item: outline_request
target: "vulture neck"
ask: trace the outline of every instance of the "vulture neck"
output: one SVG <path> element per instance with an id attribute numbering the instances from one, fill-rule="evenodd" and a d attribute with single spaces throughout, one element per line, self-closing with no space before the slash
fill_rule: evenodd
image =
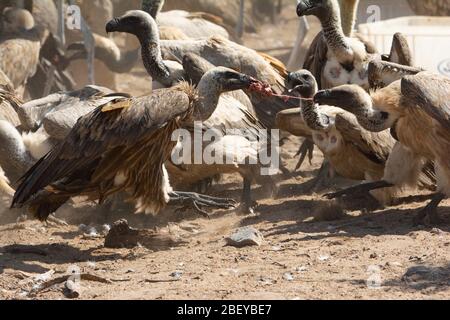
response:
<path id="1" fill-rule="evenodd" d="M 199 95 L 199 99 L 197 103 L 194 107 L 194 121 L 205 121 L 209 119 L 212 115 L 216 109 L 219 102 L 220 96 L 223 92 L 217 82 L 213 77 L 206 75 L 199 81 L 197 88 Z"/>
<path id="2" fill-rule="evenodd" d="M 159 82 L 168 87 L 172 85 L 172 82 L 170 78 L 170 72 L 168 68 L 165 64 L 162 59 L 159 35 L 158 29 L 155 21 L 152 19 L 151 23 L 152 27 L 141 31 L 138 37 L 139 41 L 141 45 L 141 53 L 144 66 L 150 76 L 155 80 Z"/>
<path id="3" fill-rule="evenodd" d="M 143 0 L 142 3 L 142 10 L 148 13 L 156 20 L 159 13 L 161 12 L 165 2 L 164 0 Z"/>
<path id="4" fill-rule="evenodd" d="M 0 167 L 2 167 L 10 181 L 14 183 L 19 180 L 28 169 L 34 164 L 35 160 L 32 158 L 23 142 L 22 137 L 13 125 L 6 121 L 0 120 Z"/>
<path id="5" fill-rule="evenodd" d="M 380 132 L 385 130 L 391 127 L 389 119 L 390 117 L 388 113 L 377 110 L 373 108 L 372 104 L 367 104 L 363 107 L 357 108 L 351 111 L 356 117 L 360 125 L 365 129 L 372 132 Z"/>
<path id="6" fill-rule="evenodd" d="M 334 54 L 337 58 L 339 62 L 345 64 L 351 62 L 353 62 L 354 54 L 343 31 L 341 23 L 340 10 L 337 0 L 330 0 L 329 3 L 329 8 L 326 13 L 318 16 L 320 20 L 322 25 L 323 33 L 329 48 Z"/>
<path id="7" fill-rule="evenodd" d="M 331 121 L 329 117 L 323 114 L 321 114 L 318 108 L 318 105 L 311 101 L 307 100 L 302 102 L 301 107 L 301 112 L 304 120 L 307 126 L 311 129 L 315 131 L 320 131 L 327 130 L 331 125 Z"/>
<path id="8" fill-rule="evenodd" d="M 359 4 L 359 0 L 340 0 L 340 5 L 341 17 L 343 32 L 346 37 L 352 37 L 353 35 L 353 31 L 355 26 L 357 15 L 357 11 Z"/>

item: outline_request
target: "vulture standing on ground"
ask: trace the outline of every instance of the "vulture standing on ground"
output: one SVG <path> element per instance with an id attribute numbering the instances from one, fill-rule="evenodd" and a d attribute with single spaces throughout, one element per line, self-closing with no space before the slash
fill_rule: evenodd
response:
<path id="1" fill-rule="evenodd" d="M 183 57 L 183 66 L 173 61 L 170 65 L 162 60 L 159 46 L 158 29 L 154 20 L 148 13 L 141 11 L 130 11 L 126 14 L 107 23 L 107 32 L 127 32 L 137 36 L 142 46 L 142 58 L 145 67 L 151 77 L 163 87 L 170 87 L 176 85 L 183 79 L 190 79 L 199 78 L 214 65 L 194 54 L 188 54 Z M 235 92 L 222 95 L 217 102 L 212 103 L 218 106 L 215 111 L 204 124 L 206 129 L 213 129 L 227 134 L 218 142 L 213 145 L 225 154 L 233 155 L 232 159 L 245 155 L 251 158 L 257 158 L 258 151 L 251 147 L 250 141 L 235 134 L 228 134 L 226 130 L 244 130 L 255 135 L 258 140 L 264 138 L 258 136 L 258 131 L 264 130 L 264 125 L 259 122 L 254 115 L 251 102 L 243 92 Z M 256 171 L 262 168 L 258 165 L 219 165 L 215 164 L 185 165 L 184 171 L 169 163 L 168 168 L 172 180 L 184 184 L 193 184 L 222 173 L 233 172 L 239 172 L 244 178 L 243 207 L 244 211 L 250 211 L 252 204 L 250 189 L 252 180 L 263 180 L 265 186 L 273 186 L 273 183 L 269 177 L 263 177 Z M 210 97 L 216 96 L 215 92 L 211 92 Z M 153 42 L 155 46 L 149 46 Z M 195 133 L 192 128 L 191 133 Z M 234 148 L 229 147 L 234 144 Z"/>
<path id="2" fill-rule="evenodd" d="M 15 89 L 21 94 L 23 94 L 27 81 L 35 74 L 39 60 L 39 55 L 42 42 L 46 37 L 46 30 L 40 26 L 35 26 L 33 18 L 29 11 L 23 9 L 13 8 L 6 8 L 3 13 L 2 26 L 2 32 L 0 36 L 0 68 L 11 81 Z"/>
<path id="3" fill-rule="evenodd" d="M 450 165 L 448 159 L 450 152 L 450 80 L 446 77 L 428 72 L 421 72 L 416 75 L 406 76 L 386 87 L 375 92 L 370 95 L 361 88 L 353 85 L 346 85 L 316 93 L 315 101 L 320 104 L 327 104 L 340 107 L 356 115 L 360 124 L 368 130 L 376 132 L 391 128 L 402 145 L 424 158 L 435 162 L 436 172 L 438 183 L 438 192 L 428 206 L 420 212 L 416 219 L 416 223 L 423 223 L 424 219 L 428 216 L 433 224 L 441 222 L 437 212 L 437 207 L 441 201 L 450 195 Z M 408 167 L 404 161 L 402 162 L 403 167 Z"/>
<path id="4" fill-rule="evenodd" d="M 428 160 L 424 157 L 397 141 L 390 155 L 386 165 L 383 180 L 365 183 L 332 193 L 325 195 L 330 199 L 341 197 L 352 196 L 366 193 L 372 190 L 386 188 L 395 186 L 398 190 L 406 187 L 415 188 L 418 186 L 423 189 L 427 189 L 431 191 L 435 191 L 436 179 L 433 162 Z M 416 68 L 383 61 L 372 61 L 369 66 L 369 81 L 371 85 L 371 90 L 375 90 L 384 88 L 408 75 L 414 75 L 424 70 Z M 398 140 L 395 127 L 391 129 L 391 135 Z"/>
<path id="5" fill-rule="evenodd" d="M 196 208 L 203 205 L 229 208 L 233 201 L 172 191 L 164 164 L 169 158 L 175 143 L 172 139 L 172 132 L 195 121 L 206 121 L 213 112 L 216 106 L 205 103 L 210 97 L 201 89 L 214 87 L 222 92 L 246 88 L 258 82 L 250 77 L 225 68 L 216 68 L 205 74 L 197 89 L 184 82 L 175 87 L 155 91 L 152 95 L 138 98 L 119 98 L 98 108 L 80 119 L 66 138 L 34 165 L 22 179 L 14 197 L 12 207 L 28 206 L 35 217 L 44 220 L 73 196 L 84 195 L 101 202 L 114 193 L 124 190 L 129 192 L 138 212 L 157 214 L 171 200 L 193 203 Z"/>
<path id="6" fill-rule="evenodd" d="M 380 180 L 383 176 L 385 164 L 395 143 L 388 130 L 378 133 L 374 133 L 366 130 L 359 125 L 354 115 L 339 108 L 323 105 L 316 105 L 312 100 L 317 90 L 317 82 L 309 71 L 301 70 L 290 75 L 291 81 L 295 81 L 294 91 L 298 92 L 302 98 L 309 99 L 301 102 L 301 108 L 283 111 L 277 115 L 278 127 L 295 135 L 311 138 L 323 153 L 338 174 L 346 178 L 356 180 Z M 390 201 L 393 190 L 385 190 L 386 192 L 374 195 L 380 203 L 384 204 Z"/>

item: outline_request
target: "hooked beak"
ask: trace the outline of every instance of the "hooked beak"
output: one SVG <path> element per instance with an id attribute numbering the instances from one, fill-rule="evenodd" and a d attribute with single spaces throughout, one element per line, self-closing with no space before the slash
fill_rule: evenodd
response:
<path id="1" fill-rule="evenodd" d="M 311 8 L 310 4 L 306 1 L 303 1 L 298 3 L 296 11 L 297 11 L 297 15 L 300 17 L 302 17 L 308 14 L 308 10 L 312 9 Z"/>
<path id="2" fill-rule="evenodd" d="M 115 18 L 111 20 L 106 24 L 106 32 L 108 33 L 120 31 L 119 29 L 120 25 L 120 20 L 117 18 Z"/>
<path id="3" fill-rule="evenodd" d="M 329 90 L 324 90 L 317 92 L 315 96 L 314 97 L 314 101 L 316 104 L 323 105 L 327 104 L 328 100 L 331 98 L 331 91 Z"/>
<path id="4" fill-rule="evenodd" d="M 244 74 L 240 74 L 239 76 L 233 79 L 230 79 L 229 83 L 231 87 L 231 88 L 238 89 L 246 89 L 250 88 L 253 84 L 259 83 L 261 82 L 254 78 Z"/>

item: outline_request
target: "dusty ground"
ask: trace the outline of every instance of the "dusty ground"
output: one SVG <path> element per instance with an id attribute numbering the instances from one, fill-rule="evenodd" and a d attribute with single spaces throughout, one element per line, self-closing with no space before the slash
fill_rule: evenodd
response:
<path id="1" fill-rule="evenodd" d="M 131 215 L 125 212 L 92 213 L 88 206 L 75 210 L 66 208 L 58 215 L 67 219 L 69 226 L 42 225 L 36 222 L 14 223 L 9 213 L 10 222 L 0 227 L 0 299 L 64 299 L 61 285 L 54 286 L 35 295 L 28 295 L 34 285 L 42 283 L 49 274 L 51 279 L 63 276 L 76 267 L 85 273 L 109 279 L 110 283 L 81 280 L 81 299 L 417 299 L 450 299 L 450 230 L 449 225 L 450 201 L 443 202 L 440 211 L 447 223 L 437 228 L 425 227 L 413 227 L 412 217 L 424 203 L 414 203 L 366 212 L 362 209 L 364 201 L 348 206 L 347 216 L 331 222 L 315 221 L 314 218 L 326 203 L 320 195 L 307 192 L 308 183 L 320 165 L 321 159 L 317 154 L 312 165 L 303 167 L 304 174 L 294 174 L 290 177 L 282 177 L 277 198 L 260 198 L 255 217 L 245 217 L 232 212 L 216 212 L 209 221 L 188 213 L 183 215 L 170 212 L 159 218 Z M 143 228 L 157 227 L 184 241 L 183 245 L 173 248 L 167 247 L 157 251 L 142 247 L 131 249 L 104 249 L 104 236 L 90 237 L 81 232 L 77 224 L 95 222 L 95 228 L 104 223 L 112 223 L 124 215 L 132 226 Z M 262 246 L 239 249 L 225 246 L 224 238 L 241 226 L 253 226 L 264 234 L 265 242 Z M 245 42 L 257 49 L 289 46 L 293 41 L 287 35 L 273 28 L 266 28 L 265 33 L 245 36 Z M 130 77 L 123 77 L 123 89 L 138 94 L 147 92 L 145 73 L 138 66 Z M 214 195 L 239 197 L 240 179 L 235 176 L 227 176 L 211 190 Z M 299 144 L 298 139 L 293 138 L 283 147 L 283 160 L 291 171 L 296 166 L 294 156 Z M 291 13 L 287 13 L 278 30 L 295 30 L 295 21 Z M 380 280 L 381 285 L 378 289 L 368 288 L 367 281 L 371 279 Z M 286 56 L 288 50 L 274 50 L 278 57 Z"/>

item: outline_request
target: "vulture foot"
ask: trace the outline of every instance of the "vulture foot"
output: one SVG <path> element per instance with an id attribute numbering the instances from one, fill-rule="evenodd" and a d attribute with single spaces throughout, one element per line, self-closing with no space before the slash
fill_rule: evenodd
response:
<path id="1" fill-rule="evenodd" d="M 377 181 L 373 182 L 365 183 L 358 185 L 354 186 L 337 192 L 325 194 L 324 197 L 331 200 L 332 199 L 351 196 L 352 197 L 360 197 L 365 195 L 371 191 L 384 188 L 393 187 L 394 185 L 385 181 Z"/>
<path id="2" fill-rule="evenodd" d="M 426 217 L 429 221 L 429 224 L 434 225 L 438 225 L 443 223 L 443 220 L 439 217 L 438 212 L 438 208 L 439 204 L 447 197 L 443 194 L 439 193 L 434 196 L 432 200 L 426 207 L 419 211 L 418 215 L 414 218 L 414 224 L 415 226 L 422 225 L 427 225 L 426 221 Z"/>
<path id="3" fill-rule="evenodd" d="M 204 217 L 209 218 L 210 214 L 203 209 L 204 207 L 208 208 L 219 209 L 226 209 L 224 210 L 232 209 L 236 207 L 236 202 L 232 199 L 221 198 L 208 196 L 195 193 L 185 192 L 177 192 L 179 191 L 170 193 L 170 205 L 180 205 L 182 206 L 181 210 L 184 211 L 188 209 L 194 209 L 194 211 Z"/>
<path id="4" fill-rule="evenodd" d="M 300 156 L 300 158 L 296 166 L 295 171 L 299 170 L 303 164 L 307 156 L 310 164 L 312 163 L 312 161 L 315 147 L 314 142 L 309 139 L 305 139 L 296 155 L 294 156 L 296 157 Z"/>

